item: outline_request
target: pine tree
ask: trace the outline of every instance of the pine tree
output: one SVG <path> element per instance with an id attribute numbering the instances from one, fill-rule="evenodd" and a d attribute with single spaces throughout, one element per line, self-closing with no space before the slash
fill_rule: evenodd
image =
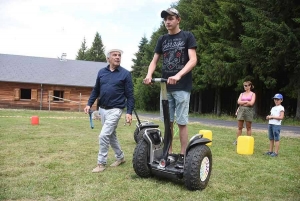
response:
<path id="1" fill-rule="evenodd" d="M 84 36 L 83 43 L 82 41 L 81 47 L 78 51 L 76 58 L 76 60 L 87 60 L 87 49 L 88 49 L 86 45 L 86 40 Z"/>
<path id="2" fill-rule="evenodd" d="M 98 32 L 96 32 L 94 40 L 91 47 L 87 52 L 87 60 L 89 61 L 93 61 L 106 62 L 106 58 L 104 45 L 103 45 L 101 37 Z"/>
<path id="3" fill-rule="evenodd" d="M 239 51 L 239 35 L 241 31 L 241 23 L 237 15 L 241 11 L 241 6 L 238 2 L 238 0 L 219 1 L 203 0 L 183 0 L 179 2 L 178 7 L 182 16 L 182 27 L 194 33 L 198 45 L 197 50 L 198 62 L 197 66 L 193 69 L 193 93 L 197 93 L 201 95 L 201 90 L 210 87 L 215 88 L 216 97 L 214 109 L 215 113 L 219 115 L 221 114 L 221 88 L 235 85 L 237 79 L 241 70 L 241 66 L 239 65 L 237 56 Z M 201 108 L 197 111 L 201 113 Z M 202 99 L 199 96 L 199 101 Z"/>
<path id="4" fill-rule="evenodd" d="M 152 87 L 146 86 L 142 83 L 143 78 L 147 75 L 148 67 L 153 57 L 155 48 L 158 38 L 162 35 L 166 33 L 166 29 L 162 23 L 160 27 L 156 32 L 154 32 L 150 38 L 150 42 L 149 43 L 145 36 L 141 40 L 139 46 L 139 51 L 135 55 L 137 59 L 133 59 L 134 64 L 132 73 L 134 82 L 135 89 L 134 89 L 136 108 L 146 110 L 159 110 L 159 99 L 156 98 L 159 97 L 160 91 L 159 85 L 153 85 Z M 157 77 L 161 77 L 161 60 L 157 66 L 152 76 L 153 78 Z"/>
<path id="5" fill-rule="evenodd" d="M 299 75 L 300 77 L 299 64 L 300 57 L 299 52 L 300 47 L 299 34 L 299 25 L 293 20 L 299 16 L 299 2 L 291 0 L 273 2 L 275 0 L 267 0 L 263 2 L 256 0 L 250 1 L 242 0 L 245 8 L 245 14 L 242 19 L 245 32 L 241 37 L 243 58 L 242 62 L 248 66 L 248 71 L 251 70 L 257 78 L 257 79 L 262 86 L 260 93 L 270 97 L 279 92 L 297 98 L 298 90 L 300 88 Z M 258 110 L 264 113 L 268 112 L 261 109 Z"/>
<path id="6" fill-rule="evenodd" d="M 133 63 L 132 70 L 132 74 L 133 78 L 138 78 L 146 75 L 144 75 L 146 71 L 144 70 L 148 68 L 149 63 L 144 62 L 143 59 L 146 50 L 146 46 L 148 42 L 147 38 L 144 36 L 142 38 L 138 47 L 139 49 L 137 53 L 135 53 L 135 59 L 132 59 Z"/>

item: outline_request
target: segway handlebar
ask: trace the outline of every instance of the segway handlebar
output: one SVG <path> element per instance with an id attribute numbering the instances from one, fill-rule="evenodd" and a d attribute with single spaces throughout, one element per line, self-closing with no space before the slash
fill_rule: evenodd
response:
<path id="1" fill-rule="evenodd" d="M 151 81 L 152 83 L 157 82 L 167 82 L 168 79 L 162 78 L 155 78 L 151 79 Z"/>

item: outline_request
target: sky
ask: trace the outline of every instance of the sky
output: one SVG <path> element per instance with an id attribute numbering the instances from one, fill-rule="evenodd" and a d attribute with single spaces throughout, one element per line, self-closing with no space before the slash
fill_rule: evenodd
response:
<path id="1" fill-rule="evenodd" d="M 116 48 L 123 50 L 121 65 L 129 70 L 133 63 L 134 54 L 138 51 L 138 46 L 141 40 L 144 35 L 149 41 L 152 34 L 158 29 L 162 21 L 160 14 L 162 10 L 169 8 L 171 4 L 178 2 L 173 0 L 115 0 L 111 1 L 107 0 L 16 0 L 0 0 L 0 54 L 8 54 L 30 56 L 53 58 L 61 57 L 62 53 L 67 53 L 67 59 L 75 60 L 84 38 L 85 38 L 87 47 L 90 48 L 94 39 L 96 32 L 100 34 L 105 50 Z"/>

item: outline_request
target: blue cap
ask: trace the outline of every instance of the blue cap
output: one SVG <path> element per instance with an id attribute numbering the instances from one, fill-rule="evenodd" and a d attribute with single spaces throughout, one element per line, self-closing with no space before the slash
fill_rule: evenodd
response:
<path id="1" fill-rule="evenodd" d="M 279 99 L 283 100 L 283 96 L 282 95 L 278 93 L 279 94 L 275 94 L 273 98 L 274 99 Z"/>

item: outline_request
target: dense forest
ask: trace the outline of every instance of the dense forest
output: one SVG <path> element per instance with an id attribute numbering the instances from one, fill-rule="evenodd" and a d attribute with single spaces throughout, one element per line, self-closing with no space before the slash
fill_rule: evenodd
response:
<path id="1" fill-rule="evenodd" d="M 197 40 L 197 52 L 198 62 L 193 71 L 193 87 L 190 105 L 190 113 L 212 113 L 217 115 L 226 114 L 233 115 L 237 107 L 237 100 L 239 95 L 243 90 L 243 81 L 248 80 L 252 81 L 256 95 L 255 111 L 257 117 L 266 117 L 274 103 L 272 99 L 275 93 L 281 93 L 284 97 L 283 105 L 286 110 L 286 116 L 300 120 L 300 0 L 267 0 L 263 1 L 259 0 L 181 0 L 173 5 L 180 13 L 182 19 L 180 25 L 180 29 L 191 31 Z M 142 84 L 142 80 L 146 75 L 149 63 L 152 59 L 156 43 L 159 36 L 168 33 L 162 22 L 158 30 L 153 33 L 149 39 L 141 37 L 138 51 L 133 59 L 132 74 L 135 86 L 136 109 L 151 110 L 159 110 L 159 86 L 146 86 Z M 161 77 L 161 65 L 158 65 L 153 77 Z"/>
<path id="2" fill-rule="evenodd" d="M 271 98 L 277 93 L 282 93 L 284 97 L 283 105 L 286 109 L 286 115 L 295 118 L 300 119 L 300 22 L 300 1 L 292 0 L 279 1 L 275 0 L 187 0 L 181 0 L 174 6 L 180 12 L 182 20 L 180 24 L 180 29 L 190 31 L 195 35 L 198 46 L 197 50 L 198 64 L 193 70 L 193 89 L 191 98 L 190 111 L 195 113 L 234 114 L 237 107 L 237 100 L 239 95 L 243 90 L 243 80 L 251 80 L 255 87 L 254 91 L 257 96 L 255 107 L 257 116 L 266 116 L 274 104 Z M 159 90 L 156 86 L 150 87 L 141 85 L 142 81 L 146 74 L 148 66 L 153 56 L 153 53 L 158 37 L 168 32 L 162 23 L 159 29 L 153 33 L 149 41 L 144 37 L 140 40 L 139 49 L 135 56 L 132 74 L 134 78 L 135 86 L 136 107 L 148 110 L 157 110 L 159 106 Z M 157 66 L 155 76 L 160 77 L 161 68 Z"/>

